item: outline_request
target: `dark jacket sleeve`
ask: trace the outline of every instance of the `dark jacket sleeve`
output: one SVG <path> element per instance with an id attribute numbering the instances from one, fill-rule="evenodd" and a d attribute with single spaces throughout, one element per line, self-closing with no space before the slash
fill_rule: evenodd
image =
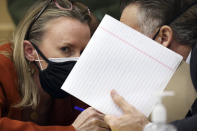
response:
<path id="1" fill-rule="evenodd" d="M 197 131 L 197 115 L 193 116 L 188 118 L 186 118 L 182 120 L 175 121 L 170 124 L 174 125 L 177 129 L 179 131 Z"/>
<path id="2" fill-rule="evenodd" d="M 179 131 L 197 131 L 197 99 L 196 99 L 192 106 L 191 110 L 190 110 L 185 119 L 172 122 L 171 124 L 173 124 L 178 130 Z"/>

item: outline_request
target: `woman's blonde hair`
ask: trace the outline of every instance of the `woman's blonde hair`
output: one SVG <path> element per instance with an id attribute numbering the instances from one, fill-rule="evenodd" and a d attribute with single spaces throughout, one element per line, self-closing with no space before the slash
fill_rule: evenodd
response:
<path id="1" fill-rule="evenodd" d="M 38 105 L 39 101 L 39 98 L 38 89 L 33 78 L 32 63 L 31 63 L 25 58 L 24 51 L 24 47 L 23 47 L 25 36 L 30 25 L 42 8 L 47 4 L 47 0 L 44 1 L 40 1 L 35 4 L 34 5 L 27 13 L 23 20 L 20 22 L 15 31 L 13 39 L 13 59 L 16 69 L 18 77 L 19 90 L 21 97 L 21 102 L 14 106 L 17 107 L 25 107 L 30 106 L 34 108 Z M 38 45 L 41 43 L 43 34 L 45 31 L 45 26 L 48 21 L 61 17 L 70 17 L 78 20 L 84 23 L 88 23 L 90 22 L 90 18 L 87 13 L 84 13 L 84 11 L 76 5 L 75 6 L 74 5 L 72 10 L 63 10 L 58 8 L 54 3 L 55 2 L 51 2 L 49 6 L 47 8 L 31 27 L 29 34 L 29 38 L 28 40 Z M 62 4 L 64 8 L 65 7 L 69 6 L 69 2 L 66 0 L 61 0 L 61 6 Z"/>

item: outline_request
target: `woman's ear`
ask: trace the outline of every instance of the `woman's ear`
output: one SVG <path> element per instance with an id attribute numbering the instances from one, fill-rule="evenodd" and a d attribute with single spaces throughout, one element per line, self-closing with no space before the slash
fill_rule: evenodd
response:
<path id="1" fill-rule="evenodd" d="M 26 40 L 25 40 L 23 44 L 24 46 L 24 54 L 27 60 L 31 61 L 29 62 L 35 61 L 36 57 L 35 52 L 35 50 L 30 41 Z"/>
<path id="2" fill-rule="evenodd" d="M 160 30 L 158 37 L 157 36 L 156 41 L 163 45 L 164 46 L 168 48 L 168 46 L 169 48 L 171 44 L 173 39 L 173 32 L 171 27 L 166 25 L 165 25 L 161 27 Z"/>

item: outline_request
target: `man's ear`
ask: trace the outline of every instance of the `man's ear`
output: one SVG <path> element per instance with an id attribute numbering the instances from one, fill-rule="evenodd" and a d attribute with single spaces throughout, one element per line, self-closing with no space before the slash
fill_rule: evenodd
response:
<path id="1" fill-rule="evenodd" d="M 158 37 L 157 36 L 156 41 L 163 45 L 164 46 L 168 48 L 169 48 L 172 42 L 173 38 L 173 32 L 171 27 L 166 25 L 165 25 L 161 27 L 160 30 Z"/>
<path id="2" fill-rule="evenodd" d="M 24 48 L 24 54 L 27 60 L 31 61 L 29 62 L 35 61 L 36 57 L 35 52 L 35 50 L 30 41 L 26 40 L 25 40 L 23 44 Z"/>

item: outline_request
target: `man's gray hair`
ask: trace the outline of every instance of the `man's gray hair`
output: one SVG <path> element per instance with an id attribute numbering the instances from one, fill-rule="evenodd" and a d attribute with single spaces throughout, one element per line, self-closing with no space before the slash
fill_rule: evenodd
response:
<path id="1" fill-rule="evenodd" d="M 157 29 L 164 25 L 169 25 L 172 29 L 174 33 L 174 38 L 179 42 L 182 44 L 186 44 L 191 46 L 197 43 L 197 4 L 191 7 L 180 15 L 177 19 L 173 20 L 180 14 L 180 12 L 193 1 L 195 0 L 122 0 L 122 5 L 123 9 L 129 5 L 130 5 L 134 4 L 138 6 L 139 11 L 138 18 L 140 30 L 143 33 L 148 36 L 153 36 L 155 32 L 156 33 Z"/>

